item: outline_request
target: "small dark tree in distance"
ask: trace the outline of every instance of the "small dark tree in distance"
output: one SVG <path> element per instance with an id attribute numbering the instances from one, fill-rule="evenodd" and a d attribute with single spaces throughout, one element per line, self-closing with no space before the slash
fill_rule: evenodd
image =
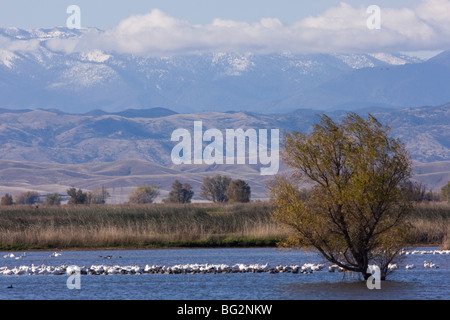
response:
<path id="1" fill-rule="evenodd" d="M 59 206 L 61 203 L 61 197 L 58 193 L 55 193 L 47 195 L 45 200 L 45 204 L 49 206 Z"/>
<path id="2" fill-rule="evenodd" d="M 176 179 L 172 185 L 172 190 L 170 191 L 169 196 L 164 202 L 169 203 L 182 203 L 180 204 L 190 203 L 194 193 L 190 184 L 182 184 L 177 180 Z"/>
<path id="3" fill-rule="evenodd" d="M 0 201 L 0 205 L 5 206 L 13 205 L 14 201 L 13 203 L 13 197 L 7 193 L 8 194 L 6 194 L 2 197 Z"/>
<path id="4" fill-rule="evenodd" d="M 76 190 L 77 189 L 73 187 L 69 189 L 68 188 L 67 193 L 70 197 L 68 204 L 75 205 L 83 204 L 87 204 L 88 196 L 88 194 L 84 192 L 80 189 Z"/>
<path id="5" fill-rule="evenodd" d="M 425 200 L 426 189 L 426 185 L 420 182 L 414 181 L 407 181 L 405 185 L 406 188 L 409 189 L 411 200 L 415 202 L 421 202 Z"/>
<path id="6" fill-rule="evenodd" d="M 15 196 L 15 202 L 16 204 L 25 205 L 32 205 L 38 202 L 39 200 L 39 193 L 33 191 L 29 191 Z"/>
<path id="7" fill-rule="evenodd" d="M 232 180 L 232 179 L 226 176 L 217 175 L 213 177 L 205 177 L 202 184 L 201 189 L 202 191 L 200 195 L 204 198 L 211 201 L 215 202 L 219 202 L 223 203 L 229 201 L 226 195 L 226 191 Z"/>
<path id="8" fill-rule="evenodd" d="M 88 193 L 88 203 L 91 204 L 97 205 L 106 204 L 106 200 L 110 197 L 110 195 L 106 188 L 102 187 L 101 188 L 97 188 Z"/>
<path id="9" fill-rule="evenodd" d="M 145 186 L 145 185 L 135 189 L 133 193 L 128 196 L 129 202 L 132 204 L 144 204 L 153 203 L 153 202 L 160 193 L 157 186 L 153 185 L 151 186 Z"/>
<path id="10" fill-rule="evenodd" d="M 238 179 L 236 180 L 232 180 L 226 191 L 226 195 L 228 199 L 229 202 L 234 202 L 245 203 L 250 202 L 251 193 L 251 189 L 249 185 L 243 180 Z"/>

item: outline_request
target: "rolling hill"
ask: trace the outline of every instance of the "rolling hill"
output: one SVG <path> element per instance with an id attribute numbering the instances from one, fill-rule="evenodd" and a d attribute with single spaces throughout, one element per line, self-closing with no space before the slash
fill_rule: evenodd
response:
<path id="1" fill-rule="evenodd" d="M 172 163 L 170 155 L 176 143 L 171 141 L 171 135 L 174 130 L 184 128 L 192 132 L 194 121 L 202 121 L 204 128 L 216 128 L 222 131 L 229 129 L 279 129 L 283 132 L 290 131 L 309 132 L 318 118 L 318 110 L 298 110 L 288 113 L 267 114 L 243 112 L 204 112 L 192 114 L 181 114 L 166 110 L 127 110 L 120 113 L 94 112 L 83 114 L 72 114 L 54 110 L 26 110 L 10 112 L 3 110 L 0 114 L 0 193 L 18 193 L 25 190 L 35 190 L 43 193 L 64 192 L 70 185 L 89 190 L 103 186 L 107 187 L 114 196 L 111 201 L 122 202 L 134 187 L 144 184 L 157 184 L 163 191 L 162 195 L 166 194 L 175 178 L 191 184 L 198 196 L 202 179 L 207 175 L 222 174 L 247 180 L 252 187 L 254 198 L 263 198 L 267 197 L 266 182 L 271 177 L 261 177 L 259 169 L 260 165 L 189 165 L 177 166 Z M 415 178 L 426 183 L 427 187 L 437 190 L 450 179 L 450 104 L 433 107 L 409 108 L 393 111 L 378 108 L 358 110 L 364 116 L 369 112 L 384 124 L 392 127 L 391 134 L 404 142 L 414 161 Z M 337 120 L 345 115 L 346 111 L 333 111 L 326 114 Z"/>

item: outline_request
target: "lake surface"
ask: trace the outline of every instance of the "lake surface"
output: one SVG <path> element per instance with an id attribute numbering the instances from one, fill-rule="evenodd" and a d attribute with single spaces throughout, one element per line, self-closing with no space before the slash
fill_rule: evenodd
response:
<path id="1" fill-rule="evenodd" d="M 181 274 L 99 275 L 81 275 L 80 289 L 69 290 L 67 286 L 68 275 L 30 275 L 10 276 L 0 275 L 0 300 L 172 300 L 271 300 L 362 299 L 448 300 L 450 296 L 450 255 L 417 255 L 404 255 L 404 260 L 398 264 L 399 268 L 392 273 L 387 281 L 381 282 L 381 290 L 369 290 L 360 276 L 335 272 L 328 272 L 328 268 L 311 274 L 277 273 Z M 179 264 L 237 264 L 302 265 L 306 263 L 327 263 L 313 251 L 289 251 L 271 248 L 262 248 L 234 249 L 181 249 L 102 251 L 62 251 L 60 256 L 51 257 L 52 252 L 27 252 L 23 259 L 4 258 L 7 252 L 0 253 L 0 267 L 28 266 L 45 264 L 53 266 L 68 265 L 87 266 L 104 264 L 125 266 L 137 264 L 144 267 L 146 264 L 171 266 Z M 428 261 L 432 260 L 439 268 L 426 270 L 423 266 L 424 260 Z M 414 264 L 417 268 L 410 270 L 404 269 L 407 264 Z M 424 250 L 433 250 L 438 248 L 424 248 Z"/>

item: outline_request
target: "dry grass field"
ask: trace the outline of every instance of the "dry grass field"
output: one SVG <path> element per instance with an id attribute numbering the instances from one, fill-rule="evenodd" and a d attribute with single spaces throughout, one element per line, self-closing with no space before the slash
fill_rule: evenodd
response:
<path id="1" fill-rule="evenodd" d="M 268 202 L 254 202 L 247 204 L 202 204 L 198 203 L 185 205 L 161 204 L 139 205 L 63 206 L 55 207 L 35 206 L 0 206 L 0 249 L 5 250 L 61 249 L 122 248 L 196 247 L 276 246 L 278 241 L 285 237 L 284 231 L 271 219 L 272 205 Z M 412 245 L 436 245 L 448 248 L 450 243 L 450 205 L 446 203 L 431 203 L 429 204 L 417 204 L 408 219 L 412 226 L 410 237 Z"/>
<path id="2" fill-rule="evenodd" d="M 106 205 L 93 207 L 81 206 L 41 207 L 37 208 L 20 206 L 2 208 L 0 212 L 0 248 L 5 249 L 88 248 L 104 248 L 127 247 L 145 248 L 151 247 L 220 246 L 266 246 L 274 245 L 281 234 L 276 224 L 270 220 L 271 209 L 269 203 L 257 203 L 238 205 L 193 204 L 185 205 L 154 204 L 148 205 Z"/>

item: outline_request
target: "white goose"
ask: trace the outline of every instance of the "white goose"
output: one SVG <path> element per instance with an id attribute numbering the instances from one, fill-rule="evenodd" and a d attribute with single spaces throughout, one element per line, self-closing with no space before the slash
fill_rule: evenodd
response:
<path id="1" fill-rule="evenodd" d="M 388 267 L 389 270 L 393 270 L 398 269 L 398 268 L 397 264 L 389 264 Z"/>
<path id="2" fill-rule="evenodd" d="M 57 257 L 63 255 L 61 253 L 55 252 L 51 254 L 50 257 Z"/>
<path id="3" fill-rule="evenodd" d="M 329 267 L 329 272 L 336 272 L 334 271 L 338 270 L 339 266 L 335 264 L 334 264 L 330 266 Z"/>
<path id="4" fill-rule="evenodd" d="M 432 268 L 436 269 L 434 268 L 439 268 L 439 266 L 438 266 L 431 261 L 428 263 L 425 261 L 424 262 L 424 268 Z"/>

